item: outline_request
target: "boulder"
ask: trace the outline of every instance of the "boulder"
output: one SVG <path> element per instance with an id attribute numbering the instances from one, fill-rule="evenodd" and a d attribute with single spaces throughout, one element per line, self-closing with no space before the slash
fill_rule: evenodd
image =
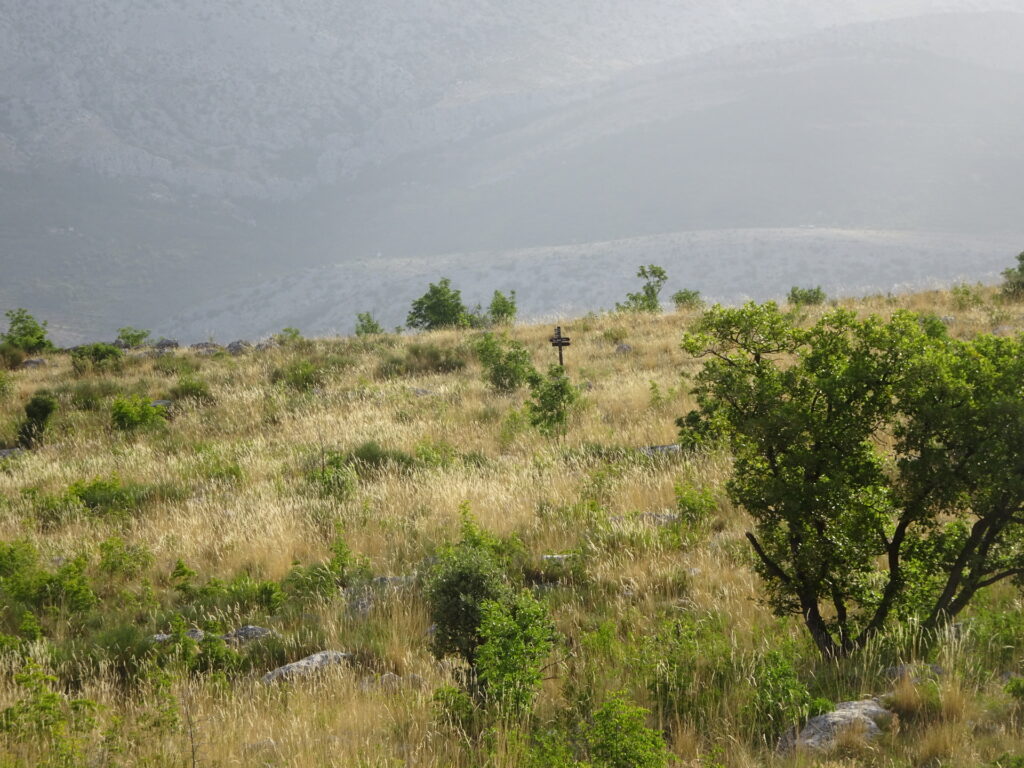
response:
<path id="1" fill-rule="evenodd" d="M 177 340 L 162 338 L 154 344 L 154 348 L 162 351 L 179 348 L 179 343 Z"/>
<path id="2" fill-rule="evenodd" d="M 18 448 L 2 448 L 0 451 L 0 461 L 12 458 L 21 454 L 24 453 L 24 449 Z"/>
<path id="3" fill-rule="evenodd" d="M 237 340 L 228 344 L 226 348 L 231 355 L 237 356 L 253 350 L 253 346 L 249 342 L 242 340 Z"/>
<path id="4" fill-rule="evenodd" d="M 31 358 L 23 361 L 20 367 L 23 369 L 32 369 L 44 367 L 48 364 L 44 358 Z"/>
<path id="5" fill-rule="evenodd" d="M 172 400 L 159 399 L 151 401 L 150 405 L 153 407 L 159 407 L 167 409 L 171 408 L 174 404 Z"/>
<path id="6" fill-rule="evenodd" d="M 205 633 L 203 630 L 194 628 L 186 631 L 185 636 L 200 643 L 205 637 Z M 174 636 L 171 634 L 161 633 L 150 636 L 150 640 L 155 643 L 161 643 L 170 641 Z"/>
<path id="7" fill-rule="evenodd" d="M 682 446 L 678 444 L 671 444 L 667 445 L 659 445 L 642 447 L 638 450 L 645 455 L 652 457 L 680 454 L 682 451 Z"/>
<path id="8" fill-rule="evenodd" d="M 827 752 L 834 748 L 840 735 L 846 732 L 855 731 L 868 741 L 876 740 L 893 721 L 894 714 L 882 706 L 878 699 L 871 698 L 858 701 L 840 702 L 834 711 L 811 718 L 799 732 L 791 731 L 781 738 L 778 745 L 778 752 L 785 754 L 798 750 L 818 752 Z"/>
<path id="9" fill-rule="evenodd" d="M 350 654 L 336 651 L 321 651 L 298 661 L 283 666 L 269 672 L 262 677 L 261 681 L 267 684 L 282 681 L 290 681 L 315 675 L 327 668 L 348 662 L 351 658 Z"/>
<path id="10" fill-rule="evenodd" d="M 633 348 L 630 344 L 621 343 L 617 345 L 615 352 L 620 355 L 624 355 L 629 354 L 633 352 Z"/>

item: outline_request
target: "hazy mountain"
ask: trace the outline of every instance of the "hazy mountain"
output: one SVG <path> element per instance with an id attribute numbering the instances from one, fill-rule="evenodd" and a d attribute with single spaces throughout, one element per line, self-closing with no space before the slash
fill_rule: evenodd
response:
<path id="1" fill-rule="evenodd" d="M 53 318 L 66 338 L 109 332 L 122 322 L 182 328 L 171 318 L 192 303 L 217 302 L 225 292 L 261 283 L 266 291 L 301 268 L 360 262 L 484 251 L 496 260 L 523 249 L 630 239 L 677 231 L 801 226 L 1020 234 L 1024 65 L 1024 17 L 1010 0 L 782 1 L 769 5 L 754 0 L 594 2 L 388 0 L 359 4 L 327 0 L 240 2 L 88 0 L 75 4 L 46 0 L 18 4 L 7 0 L 0 12 L 0 306 L 24 305 Z M 258 310 L 232 324 L 241 331 L 266 327 Z M 752 292 L 738 272 L 728 278 L 737 295 Z M 394 269 L 374 266 L 384 280 Z"/>

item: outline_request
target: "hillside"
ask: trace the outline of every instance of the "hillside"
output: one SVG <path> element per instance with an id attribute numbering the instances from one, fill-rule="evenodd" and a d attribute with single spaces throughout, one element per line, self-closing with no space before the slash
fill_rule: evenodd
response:
<path id="1" fill-rule="evenodd" d="M 1024 675 L 1024 606 L 1019 588 L 1004 582 L 985 591 L 952 627 L 927 640 L 908 617 L 850 659 L 826 660 L 814 651 L 799 616 L 773 616 L 745 537 L 753 522 L 726 492 L 733 460 L 721 449 L 659 454 L 639 449 L 676 442 L 675 419 L 696 406 L 689 389 L 701 364 L 678 346 L 699 313 L 659 315 L 600 314 L 565 320 L 568 377 L 583 389 L 564 436 L 546 437 L 528 424 L 525 390 L 499 395 L 484 382 L 471 330 L 360 338 L 290 338 L 236 355 L 218 348 L 131 352 L 120 362 L 91 365 L 51 353 L 43 366 L 8 373 L 0 402 L 0 446 L 12 444 L 28 398 L 45 387 L 57 397 L 57 412 L 36 449 L 0 459 L 0 711 L 22 701 L 0 730 L 0 743 L 10 766 L 40 765 L 66 754 L 64 765 L 474 766 L 564 768 L 585 757 L 595 766 L 612 767 L 600 723 L 620 746 L 647 733 L 666 738 L 673 767 L 830 766 L 1010 768 L 1024 755 L 1024 710 L 1006 682 Z M 451 563 L 445 547 L 458 541 L 493 579 L 513 578 L 549 612 L 557 632 L 532 716 L 494 718 L 457 692 L 467 681 L 459 661 L 435 659 L 430 647 L 448 629 L 430 616 L 438 569 Z M 1024 332 L 1024 310 L 985 288 L 958 295 L 937 291 L 838 302 L 860 314 L 886 317 L 904 307 L 940 317 L 957 340 Z M 777 753 L 776 739 L 816 701 L 855 702 L 871 694 L 898 716 L 875 741 L 864 724 L 828 752 Z M 509 328 L 541 369 L 554 360 L 546 323 Z M 321 676 L 294 669 L 263 679 L 279 666 L 327 651 Z M 156 399 L 170 401 L 168 418 L 125 430 Z M 13 675 L 32 657 L 60 682 Z M 614 720 L 615 691 L 648 711 Z M 72 714 L 71 698 L 97 702 L 88 717 Z M 808 308 L 802 322 L 809 326 L 828 308 Z"/>
<path id="2" fill-rule="evenodd" d="M 68 9 L 49 1 L 4 8 L 0 21 L 0 308 L 28 306 L 51 317 L 69 343 L 112 333 L 125 317 L 168 334 L 192 311 L 231 292 L 270 285 L 303 269 L 465 253 L 504 253 L 708 230 L 826 228 L 1020 237 L 1020 151 L 1014 127 L 1021 122 L 1024 64 L 1017 41 L 1024 32 L 1019 6 L 1009 0 L 775 3 L 770 14 L 752 0 L 679 4 L 667 0 L 590 4 L 585 15 L 570 3 L 377 3 L 357 7 L 325 2 L 241 4 L 91 0 Z M 247 316 L 242 335 L 255 335 L 260 318 Z M 738 296 L 755 292 L 734 273 Z"/>

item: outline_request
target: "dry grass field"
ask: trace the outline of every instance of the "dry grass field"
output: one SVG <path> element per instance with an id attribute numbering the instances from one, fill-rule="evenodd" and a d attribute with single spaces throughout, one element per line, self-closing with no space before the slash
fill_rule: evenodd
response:
<path id="1" fill-rule="evenodd" d="M 336 339 L 298 339 L 239 355 L 178 350 L 160 356 L 132 353 L 115 365 L 74 367 L 69 354 L 46 354 L 46 366 L 7 373 L 8 390 L 0 405 L 0 445 L 13 445 L 26 401 L 41 388 L 52 392 L 60 405 L 38 447 L 0 461 L 0 711 L 0 766 L 494 766 L 555 766 L 535 748 L 546 729 L 575 734 L 614 693 L 648 710 L 646 725 L 664 735 L 675 765 L 708 768 L 762 766 L 1020 766 L 1024 751 L 1024 702 L 1006 691 L 1007 680 L 1024 674 L 1024 598 L 1009 584 L 990 589 L 959 622 L 935 639 L 898 625 L 848 660 L 822 661 L 798 619 L 778 619 L 766 608 L 744 536 L 750 521 L 726 496 L 731 457 L 712 453 L 647 455 L 637 449 L 676 441 L 675 419 L 693 407 L 686 382 L 701 366 L 678 348 L 694 312 L 659 315 L 608 314 L 567 321 L 566 371 L 583 392 L 564 436 L 543 436 L 522 415 L 527 391 L 497 395 L 485 382 L 471 347 L 474 331 Z M 516 545 L 517 578 L 545 605 L 558 632 L 532 713 L 513 718 L 478 713 L 473 728 L 444 712 L 434 693 L 463 679 L 458 663 L 431 654 L 432 623 L 425 585 L 441 548 L 460 540 L 467 513 L 480 529 Z M 898 717 L 878 741 L 847 732 L 829 753 L 778 754 L 775 739 L 787 728 L 758 696 L 780 680 L 835 703 L 877 694 Z M 945 292 L 841 301 L 859 312 L 885 314 L 905 307 L 942 316 L 955 336 L 1022 331 L 1024 306 L 999 304 L 988 287 L 969 301 Z M 131 430 L 114 427 L 112 404 L 132 395 L 173 401 L 166 418 Z M 348 662 L 291 682 L 260 682 L 274 668 L 326 649 L 351 654 Z M 407 359 L 410 344 L 440 349 L 466 365 L 448 373 L 398 370 L 386 360 Z M 507 333 L 525 344 L 538 368 L 554 360 L 547 326 L 515 326 Z M 377 456 L 330 486 L 317 471 L 370 443 Z M 272 629 L 274 636 L 242 644 L 209 639 L 249 623 Z M 676 514 L 697 497 L 711 506 L 706 519 L 689 526 Z M 886 674 L 894 665 L 915 663 L 922 672 Z M 207 631 L 201 644 L 184 635 L 189 628 Z"/>

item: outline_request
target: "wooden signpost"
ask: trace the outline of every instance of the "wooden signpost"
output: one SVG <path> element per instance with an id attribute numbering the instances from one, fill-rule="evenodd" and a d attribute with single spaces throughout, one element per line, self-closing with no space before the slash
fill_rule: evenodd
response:
<path id="1" fill-rule="evenodd" d="M 558 348 L 559 358 L 559 365 L 564 368 L 563 349 L 571 345 L 571 338 L 562 336 L 562 330 L 560 326 L 555 328 L 554 334 L 550 339 L 552 346 Z"/>

